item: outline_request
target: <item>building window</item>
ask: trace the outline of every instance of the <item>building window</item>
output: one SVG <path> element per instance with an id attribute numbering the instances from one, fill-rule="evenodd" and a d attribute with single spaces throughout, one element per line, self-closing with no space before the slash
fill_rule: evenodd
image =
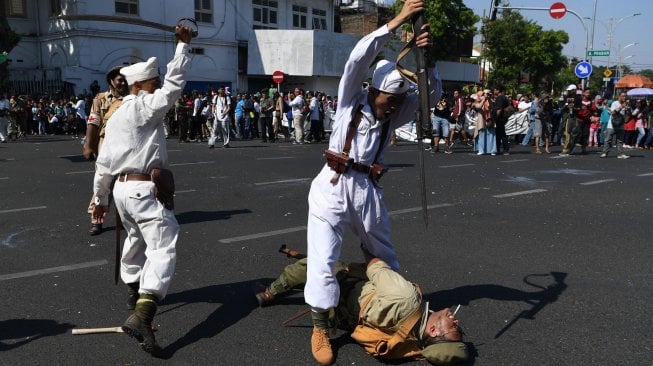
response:
<path id="1" fill-rule="evenodd" d="M 50 0 L 50 16 L 57 16 L 61 14 L 62 14 L 62 7 L 61 0 Z"/>
<path id="2" fill-rule="evenodd" d="M 276 29 L 277 27 L 278 1 L 266 0 L 252 0 L 253 10 L 253 29 Z"/>
<path id="3" fill-rule="evenodd" d="M 212 24 L 213 22 L 212 0 L 195 0 L 195 21 L 203 23 L 208 23 Z"/>
<path id="4" fill-rule="evenodd" d="M 115 3 L 115 12 L 117 13 L 133 15 L 138 15 L 138 0 L 116 0 Z"/>
<path id="5" fill-rule="evenodd" d="M 293 5 L 292 9 L 293 11 L 293 27 L 296 28 L 306 29 L 307 27 L 307 7 L 303 6 Z"/>
<path id="6" fill-rule="evenodd" d="M 7 17 L 18 17 L 23 18 L 27 17 L 26 10 L 26 0 L 5 0 L 5 11 Z"/>
<path id="7" fill-rule="evenodd" d="M 326 12 L 325 10 L 317 9 L 312 9 L 312 13 L 313 29 L 322 30 L 326 30 L 327 28 L 326 23 L 327 25 L 326 18 Z"/>

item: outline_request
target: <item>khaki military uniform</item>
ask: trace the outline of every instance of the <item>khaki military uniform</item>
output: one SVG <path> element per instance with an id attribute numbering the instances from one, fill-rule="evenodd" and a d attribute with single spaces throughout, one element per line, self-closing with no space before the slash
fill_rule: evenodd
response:
<path id="1" fill-rule="evenodd" d="M 106 125 L 113 113 L 117 110 L 120 105 L 122 100 L 122 96 L 114 96 L 110 91 L 98 93 L 93 101 L 87 124 L 92 124 L 98 127 L 99 133 L 99 140 L 97 150 L 98 156 L 104 141 Z M 92 215 L 95 204 L 95 196 L 93 193 L 88 207 L 87 212 Z M 90 223 L 95 224 L 98 222 L 92 218 Z"/>
<path id="2" fill-rule="evenodd" d="M 374 296 L 369 302 L 361 315 L 361 321 L 368 326 L 380 329 L 391 329 L 410 316 L 418 307 L 423 306 L 425 310 L 429 304 L 422 304 L 420 295 L 415 285 L 404 278 L 383 261 L 376 262 L 365 269 L 365 265 L 361 263 L 346 264 L 338 261 L 334 270 L 341 289 L 339 303 L 335 310 L 337 325 L 340 329 L 351 331 L 357 324 L 361 306 L 374 291 Z M 306 273 L 307 259 L 305 258 L 285 267 L 282 273 L 270 286 L 271 293 L 277 296 L 297 288 L 302 288 L 306 281 Z M 424 331 L 429 311 L 424 311 L 413 332 L 414 336 L 418 338 Z"/>

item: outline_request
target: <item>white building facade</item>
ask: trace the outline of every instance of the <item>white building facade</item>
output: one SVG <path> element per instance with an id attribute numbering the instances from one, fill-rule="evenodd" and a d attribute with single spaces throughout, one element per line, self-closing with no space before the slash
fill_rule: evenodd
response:
<path id="1" fill-rule="evenodd" d="M 9 54 L 9 67 L 12 93 L 29 94 L 54 94 L 59 92 L 86 94 L 90 92 L 90 84 L 97 79 L 102 90 L 106 89 L 105 73 L 113 66 L 134 64 L 155 55 L 159 60 L 160 73 L 165 73 L 165 65 L 174 52 L 175 43 L 172 33 L 138 25 L 101 21 L 61 20 L 58 15 L 101 15 L 148 21 L 173 26 L 182 18 L 193 18 L 197 20 L 199 36 L 192 40 L 193 58 L 186 90 L 206 90 L 210 87 L 229 86 L 234 91 L 257 91 L 274 85 L 271 76 L 276 70 L 285 73 L 281 90 L 290 90 L 295 87 L 311 90 L 320 90 L 334 96 L 348 55 L 360 37 L 333 32 L 336 0 L 58 0 L 4 0 L 10 27 L 21 36 L 21 41 Z M 402 46 L 398 45 L 383 54 L 391 59 Z"/>

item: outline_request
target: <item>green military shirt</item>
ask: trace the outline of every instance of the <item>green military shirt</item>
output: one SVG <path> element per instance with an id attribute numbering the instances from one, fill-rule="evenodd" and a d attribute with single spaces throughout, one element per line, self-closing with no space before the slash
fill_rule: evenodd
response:
<path id="1" fill-rule="evenodd" d="M 367 276 L 369 280 L 365 283 L 358 298 L 358 301 L 361 307 L 373 291 L 375 294 L 366 307 L 361 315 L 362 321 L 368 325 L 376 328 L 387 329 L 391 329 L 415 311 L 415 309 L 421 305 L 421 297 L 415 285 L 408 281 L 383 261 L 378 261 L 367 267 Z"/>

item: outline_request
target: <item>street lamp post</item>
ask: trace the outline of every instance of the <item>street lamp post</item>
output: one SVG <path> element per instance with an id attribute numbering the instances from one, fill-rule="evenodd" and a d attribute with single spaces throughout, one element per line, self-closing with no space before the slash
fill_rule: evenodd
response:
<path id="1" fill-rule="evenodd" d="M 608 45 L 610 52 L 612 49 L 612 43 L 615 30 L 616 26 L 626 19 L 641 15 L 641 13 L 635 13 L 628 16 L 623 17 L 615 21 L 615 17 L 610 17 L 608 21 Z M 610 69 L 610 54 L 608 54 L 607 69 Z M 604 88 L 607 90 L 608 81 L 606 81 Z M 617 70 L 614 71 L 617 73 Z"/>

